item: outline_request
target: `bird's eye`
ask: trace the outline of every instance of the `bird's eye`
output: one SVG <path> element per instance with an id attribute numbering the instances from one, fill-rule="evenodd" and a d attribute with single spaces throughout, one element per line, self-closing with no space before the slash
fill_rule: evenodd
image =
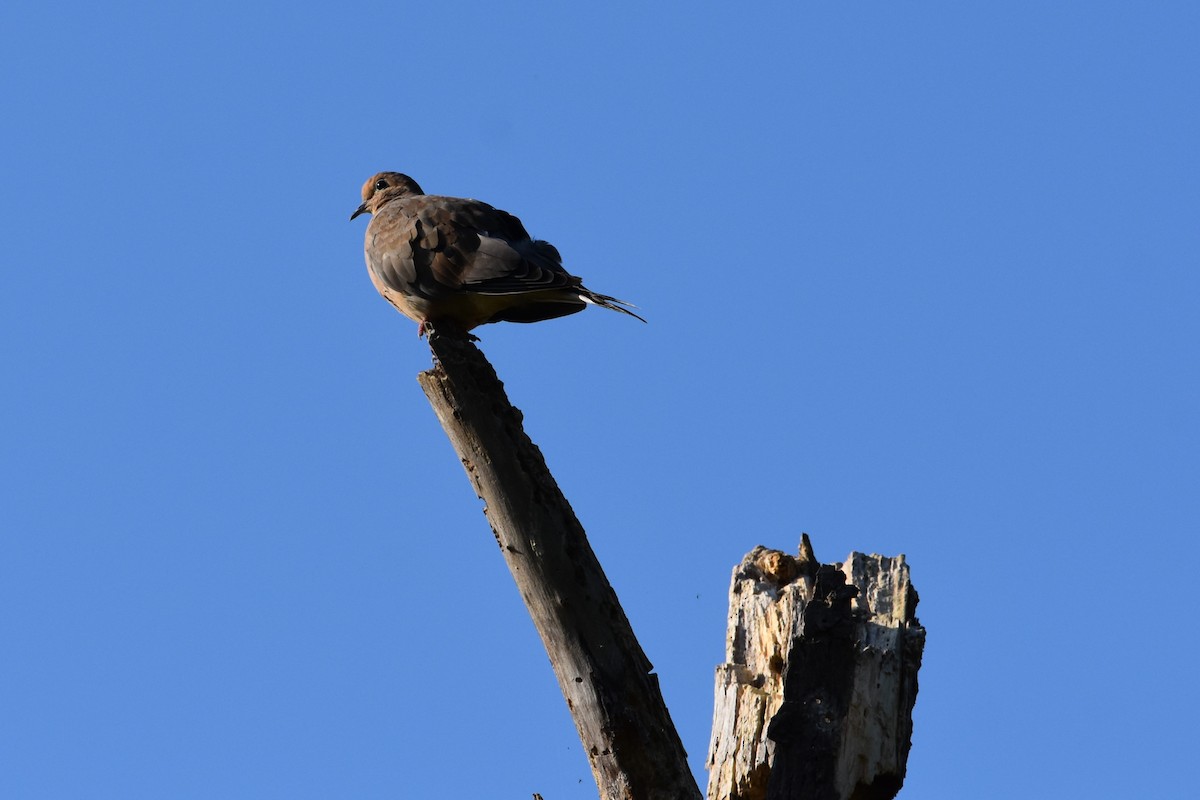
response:
<path id="1" fill-rule="evenodd" d="M 389 184 L 385 179 L 378 179 L 375 184 L 374 187 L 376 191 L 381 191 L 387 188 Z"/>

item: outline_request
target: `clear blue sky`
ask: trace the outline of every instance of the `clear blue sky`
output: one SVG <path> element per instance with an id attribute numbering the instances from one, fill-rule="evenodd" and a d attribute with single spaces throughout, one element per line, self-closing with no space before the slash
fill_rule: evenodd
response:
<path id="1" fill-rule="evenodd" d="M 906 798 L 1181 797 L 1192 793 L 1198 703 L 1189 570 L 1200 525 L 1199 12 L 1195 2 L 639 4 L 355 3 L 328 10 L 302 3 L 209 2 L 195 6 L 9 3 L 0 13 L 2 220 L 0 315 L 0 797 L 38 798 L 593 798 L 596 791 L 554 678 L 463 472 L 413 377 L 430 363 L 413 325 L 375 295 L 361 259 L 364 220 L 347 221 L 365 177 L 384 168 L 410 173 L 430 192 L 480 198 L 516 214 L 596 290 L 637 302 L 649 325 L 598 310 L 538 325 L 483 328 L 483 345 L 580 517 L 652 662 L 698 775 L 708 742 L 714 667 L 721 662 L 729 571 L 757 543 L 791 550 L 806 530 L 827 562 L 857 550 L 909 556 L 928 634 Z"/>

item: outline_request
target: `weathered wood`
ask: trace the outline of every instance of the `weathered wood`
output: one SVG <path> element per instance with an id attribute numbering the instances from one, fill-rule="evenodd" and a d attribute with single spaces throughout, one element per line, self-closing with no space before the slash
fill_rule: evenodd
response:
<path id="1" fill-rule="evenodd" d="M 417 377 L 454 447 L 478 495 L 485 501 L 485 513 L 504 557 L 545 646 L 604 800 L 701 800 L 698 790 L 649 663 L 573 512 L 547 468 L 541 453 L 523 431 L 521 413 L 511 405 L 493 369 L 476 347 L 462 337 L 433 334 L 429 341 L 438 363 Z"/>
<path id="2" fill-rule="evenodd" d="M 806 535 L 798 558 L 758 546 L 733 571 L 725 664 L 718 668 L 713 731 L 709 754 L 708 800 L 851 800 L 883 800 L 895 796 L 902 784 L 912 733 L 911 717 L 925 633 L 914 615 L 917 601 L 903 556 L 890 558 L 852 553 L 843 565 L 818 565 Z"/>

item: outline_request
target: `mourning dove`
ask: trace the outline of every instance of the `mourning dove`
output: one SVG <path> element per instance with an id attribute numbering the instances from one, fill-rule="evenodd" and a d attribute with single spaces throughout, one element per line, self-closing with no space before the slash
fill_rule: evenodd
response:
<path id="1" fill-rule="evenodd" d="M 366 213 L 373 215 L 365 235 L 365 257 L 371 279 L 380 294 L 403 314 L 417 322 L 420 336 L 444 322 L 464 332 L 491 321 L 534 322 L 572 314 L 592 303 L 646 321 L 626 307 L 629 303 L 586 289 L 580 279 L 563 270 L 560 253 L 548 242 L 532 239 L 517 218 L 480 201 L 424 194 L 413 178 L 394 172 L 382 172 L 371 177 L 362 188 L 363 202 L 350 218 Z"/>

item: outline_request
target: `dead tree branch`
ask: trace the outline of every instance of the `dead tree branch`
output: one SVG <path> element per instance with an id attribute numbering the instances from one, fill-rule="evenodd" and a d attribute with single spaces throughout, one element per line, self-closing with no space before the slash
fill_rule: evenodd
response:
<path id="1" fill-rule="evenodd" d="M 499 379 L 479 350 L 464 337 L 433 334 L 429 340 L 438 364 L 417 377 L 485 507 L 485 514 L 546 649 L 604 800 L 699 800 L 700 794 L 686 761 L 686 754 L 663 701 L 657 680 L 589 544 L 584 531 L 547 468 L 541 453 L 523 431 L 521 413 L 510 404 Z"/>
<path id="2" fill-rule="evenodd" d="M 888 800 L 896 795 L 903 781 L 912 734 L 912 715 L 926 631 L 915 618 L 917 599 L 904 558 L 852 553 L 843 564 L 818 565 L 806 535 L 798 557 L 758 546 L 735 569 L 731 586 L 726 663 L 718 668 L 713 731 L 709 755 L 708 800 Z"/>

